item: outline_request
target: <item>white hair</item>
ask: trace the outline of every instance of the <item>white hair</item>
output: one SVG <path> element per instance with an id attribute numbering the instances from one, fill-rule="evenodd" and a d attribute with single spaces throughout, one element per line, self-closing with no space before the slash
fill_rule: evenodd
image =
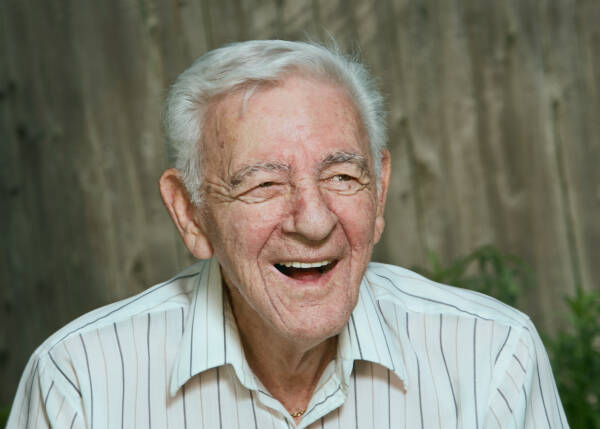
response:
<path id="1" fill-rule="evenodd" d="M 314 43 L 277 40 L 257 40 L 230 44 L 204 54 L 179 76 L 169 90 L 165 104 L 164 120 L 170 158 L 182 176 L 182 180 L 194 204 L 199 204 L 202 198 L 201 187 L 203 181 L 202 162 L 202 130 L 207 107 L 212 99 L 250 85 L 251 90 L 262 83 L 282 81 L 290 73 L 297 72 L 332 81 L 347 91 L 356 106 L 369 142 L 377 182 L 379 187 L 381 160 L 381 152 L 385 146 L 387 138 L 383 98 L 377 89 L 371 77 L 363 65 L 354 58 L 343 54 L 336 47 L 330 48 Z"/>

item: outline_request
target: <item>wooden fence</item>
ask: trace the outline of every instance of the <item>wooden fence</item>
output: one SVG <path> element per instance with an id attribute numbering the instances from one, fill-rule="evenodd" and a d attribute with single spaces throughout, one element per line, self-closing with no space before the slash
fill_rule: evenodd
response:
<path id="1" fill-rule="evenodd" d="M 600 234 L 600 3 L 593 0 L 449 0 L 177 0 L 31 1 L 5 0 L 0 2 L 0 205 L 0 239 L 3 254 L 0 265 L 0 403 L 10 403 L 25 361 L 35 347 L 52 332 L 84 311 L 143 290 L 191 262 L 159 200 L 156 183 L 160 172 L 167 166 L 160 122 L 161 101 L 170 82 L 200 54 L 226 42 L 256 38 L 327 39 L 331 33 L 345 49 L 357 51 L 376 76 L 388 100 L 394 172 L 387 209 L 387 229 L 374 258 L 405 266 L 425 264 L 427 251 L 435 251 L 447 262 L 482 244 L 491 243 L 530 262 L 537 274 L 539 288 L 528 292 L 525 309 L 547 330 L 558 324 L 562 298 L 579 284 L 588 289 L 598 288 Z"/>

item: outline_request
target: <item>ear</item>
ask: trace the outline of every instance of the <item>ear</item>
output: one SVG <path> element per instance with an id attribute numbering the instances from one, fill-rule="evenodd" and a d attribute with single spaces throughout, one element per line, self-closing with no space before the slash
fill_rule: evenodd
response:
<path id="1" fill-rule="evenodd" d="M 380 182 L 379 190 L 377 194 L 377 210 L 375 224 L 375 243 L 377 243 L 381 236 L 385 225 L 384 214 L 384 210 L 386 201 L 387 193 L 389 186 L 391 174 L 391 159 L 389 151 L 387 149 L 383 149 L 381 153 L 381 159 Z"/>
<path id="2" fill-rule="evenodd" d="M 177 169 L 171 168 L 164 171 L 159 180 L 159 187 L 161 196 L 164 204 L 168 211 L 170 216 L 183 239 L 185 245 L 195 258 L 202 259 L 208 259 L 213 255 L 213 250 L 209 240 L 196 216 L 198 209 L 194 206 L 180 177 L 180 173 Z"/>

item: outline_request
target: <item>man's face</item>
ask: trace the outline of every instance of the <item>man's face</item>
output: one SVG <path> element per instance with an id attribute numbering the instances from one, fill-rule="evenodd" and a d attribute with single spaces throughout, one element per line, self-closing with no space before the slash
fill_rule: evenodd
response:
<path id="1" fill-rule="evenodd" d="M 244 91 L 229 95 L 215 102 L 207 112 L 204 139 L 205 198 L 199 217 L 221 266 L 224 279 L 232 292 L 236 316 L 241 310 L 247 320 L 260 320 L 279 335 L 294 341 L 316 344 L 338 333 L 343 328 L 356 304 L 360 282 L 382 229 L 383 198 L 378 198 L 370 151 L 355 108 L 346 93 L 329 83 L 293 76 L 276 85 L 259 88 L 244 102 Z"/>

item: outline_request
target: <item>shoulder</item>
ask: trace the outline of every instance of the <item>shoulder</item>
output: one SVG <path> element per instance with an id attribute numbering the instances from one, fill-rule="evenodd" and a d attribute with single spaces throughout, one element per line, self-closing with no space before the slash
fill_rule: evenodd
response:
<path id="1" fill-rule="evenodd" d="M 165 282 L 159 283 L 136 295 L 99 308 L 81 316 L 57 331 L 39 346 L 32 355 L 24 372 L 19 389 L 24 389 L 26 385 L 31 386 L 34 381 L 46 389 L 52 385 L 66 396 L 71 404 L 75 404 L 82 395 L 82 385 L 87 379 L 80 374 L 91 373 L 89 367 L 92 357 L 100 353 L 119 353 L 122 347 L 136 348 L 141 338 L 145 338 L 145 333 L 149 331 L 150 318 L 160 315 L 162 319 L 170 318 L 180 323 L 188 307 L 203 269 L 207 265 L 207 261 L 200 261 Z"/>
<path id="2" fill-rule="evenodd" d="M 112 365 L 107 366 L 106 362 L 118 362 L 118 356 L 123 351 L 140 349 L 140 341 L 150 336 L 150 319 L 156 328 L 163 327 L 165 342 L 167 322 L 171 324 L 171 331 L 180 332 L 184 313 L 199 282 L 200 275 L 207 263 L 203 261 L 192 266 L 166 281 L 158 284 L 134 296 L 102 307 L 81 316 L 54 333 L 34 351 L 23 373 L 15 398 L 13 407 L 15 411 L 12 416 L 13 421 L 28 421 L 30 410 L 43 409 L 49 404 L 66 403 L 64 408 L 61 404 L 58 412 L 69 409 L 71 413 L 82 415 L 83 399 L 90 400 L 93 379 L 107 379 L 109 372 L 114 369 Z M 46 402 L 51 391 L 53 396 L 63 400 Z M 105 363 L 103 369 L 98 366 L 98 355 Z M 179 342 L 179 336 L 172 338 L 171 345 Z"/>
<path id="3" fill-rule="evenodd" d="M 371 262 L 364 276 L 376 299 L 380 301 L 385 301 L 410 313 L 453 315 L 459 317 L 465 317 L 493 321 L 514 328 L 527 328 L 531 323 L 527 315 L 489 296 L 473 291 L 437 283 L 407 269 L 392 265 Z"/>
<path id="4" fill-rule="evenodd" d="M 399 341 L 408 343 L 418 356 L 427 357 L 432 351 L 429 339 L 438 337 L 440 346 L 447 351 L 451 350 L 464 352 L 468 356 L 477 356 L 479 367 L 494 368 L 495 373 L 502 374 L 513 364 L 518 364 L 525 368 L 534 364 L 537 356 L 546 355 L 536 330 L 528 316 L 496 299 L 474 291 L 437 283 L 409 270 L 395 266 L 377 263 L 370 263 L 365 276 L 365 282 L 377 302 L 381 315 Z M 461 365 L 455 354 L 453 364 Z"/>
<path id="5" fill-rule="evenodd" d="M 58 330 L 39 346 L 33 355 L 31 359 L 40 358 L 42 362 L 47 360 L 49 352 L 58 346 L 73 339 L 110 328 L 114 325 L 133 320 L 141 316 L 165 312 L 178 309 L 186 309 L 189 305 L 190 300 L 203 268 L 208 262 L 201 261 L 184 270 L 168 280 L 155 285 L 138 294 L 96 309 L 79 317 Z"/>

